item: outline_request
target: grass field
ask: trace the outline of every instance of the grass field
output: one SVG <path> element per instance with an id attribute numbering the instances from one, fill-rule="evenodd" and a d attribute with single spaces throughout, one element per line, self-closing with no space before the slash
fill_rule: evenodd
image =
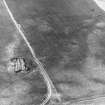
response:
<path id="1" fill-rule="evenodd" d="M 105 16 L 104 12 L 99 9 L 92 1 L 84 0 L 65 0 L 67 1 L 61 0 L 6 0 L 9 7 L 18 23 L 22 25 L 24 33 L 34 50 L 37 56 L 43 64 L 47 72 L 54 84 L 58 91 L 64 95 L 64 100 L 69 101 L 73 100 L 77 100 L 80 98 L 98 96 L 99 94 L 103 94 L 105 82 L 104 74 L 104 70 L 105 58 L 104 59 L 105 51 L 105 41 L 104 43 L 105 38 L 104 34 L 105 24 Z M 0 58 L 1 56 L 0 63 L 4 65 L 2 66 L 6 65 L 8 59 L 13 56 L 22 56 L 26 58 L 29 62 L 32 58 L 29 50 L 19 34 L 16 30 L 12 22 L 4 8 L 1 5 L 0 17 L 1 15 L 0 22 Z M 27 80 L 29 84 L 35 84 L 36 90 L 34 89 L 35 94 L 42 92 L 42 97 L 46 91 L 46 86 L 43 81 L 41 77 L 36 78 L 36 75 L 34 80 L 31 80 L 31 78 L 26 77 L 24 81 Z M 39 85 L 37 88 L 37 83 Z M 41 81 L 41 84 L 38 83 Z M 6 70 L 5 68 L 2 70 Z M 38 96 L 41 97 L 41 95 Z M 44 87 L 42 88 L 39 87 Z"/>

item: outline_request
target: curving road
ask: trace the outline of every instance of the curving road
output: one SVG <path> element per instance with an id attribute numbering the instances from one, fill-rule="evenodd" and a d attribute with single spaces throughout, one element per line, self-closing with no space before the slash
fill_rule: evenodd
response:
<path id="1" fill-rule="evenodd" d="M 100 101 L 99 96 L 104 98 L 105 86 L 105 70 L 104 72 L 105 64 L 105 57 L 104 59 L 105 51 L 105 22 L 105 12 L 100 9 L 92 0 L 34 0 L 6 0 L 7 4 L 17 23 L 7 14 L 6 10 L 1 9 L 5 13 L 0 15 L 2 17 L 1 24 L 1 29 L 4 24 L 5 29 L 4 28 L 0 31 L 4 33 L 4 34 L 0 36 L 2 40 L 1 43 L 2 43 L 1 48 L 4 50 L 1 50 L 0 55 L 2 57 L 1 64 L 6 64 L 9 58 L 15 55 L 23 56 L 29 60 L 36 59 L 35 61 L 40 69 L 42 69 L 42 74 L 44 78 L 42 80 L 45 87 L 46 87 L 44 80 L 47 81 L 50 91 L 52 85 L 62 96 L 62 103 L 69 104 L 75 103 L 79 104 L 79 100 L 84 105 L 88 105 L 88 103 L 100 105 Z M 14 32 L 19 36 L 14 38 Z M 9 35 L 10 40 L 8 39 L 7 32 Z M 16 51 L 9 49 L 14 49 L 15 47 Z M 15 26 L 12 24 L 15 22 Z M 23 35 L 21 38 L 19 35 Z M 3 51 L 9 51 L 4 53 Z M 35 52 L 36 55 L 34 55 L 34 50 Z M 11 26 L 13 28 L 10 28 L 10 24 Z M 9 30 L 5 32 L 4 30 Z M 24 38 L 25 35 L 27 39 Z M 48 76 L 45 75 L 48 74 Z M 30 47 L 31 44 L 31 49 Z"/>

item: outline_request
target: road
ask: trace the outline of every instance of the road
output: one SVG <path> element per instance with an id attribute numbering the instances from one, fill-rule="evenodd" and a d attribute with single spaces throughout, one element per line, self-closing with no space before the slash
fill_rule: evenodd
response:
<path id="1" fill-rule="evenodd" d="M 26 39 L 23 37 L 26 40 L 24 45 L 24 40 L 21 40 L 21 45 L 23 46 L 18 46 L 18 54 L 24 56 L 28 59 L 32 59 L 32 58 L 36 59 L 35 63 L 36 62 L 42 70 L 45 76 L 45 80 L 49 83 L 48 78 L 51 79 L 50 84 L 54 83 L 54 87 L 56 87 L 57 91 L 63 94 L 63 101 L 74 101 L 81 99 L 87 100 L 90 97 L 98 97 L 100 94 L 104 96 L 104 87 L 105 83 L 104 72 L 104 63 L 105 65 L 104 56 L 105 49 L 104 44 L 104 31 L 105 27 L 104 18 L 105 16 L 103 11 L 91 0 L 90 1 L 86 0 L 74 0 L 76 1 L 71 0 L 63 1 L 65 0 L 60 0 L 55 1 L 51 0 L 50 1 L 46 0 L 34 0 L 26 1 L 22 0 L 20 1 L 8 0 L 7 3 L 14 17 L 18 23 L 18 26 L 16 23 L 15 25 L 20 33 L 21 34 L 25 35 L 28 40 L 30 44 L 28 44 Z M 32 50 L 29 46 L 27 49 L 27 44 L 33 48 Z M 35 55 L 33 54 L 35 50 Z M 39 61 L 40 57 L 42 59 Z M 45 75 L 48 74 L 48 76 Z"/>

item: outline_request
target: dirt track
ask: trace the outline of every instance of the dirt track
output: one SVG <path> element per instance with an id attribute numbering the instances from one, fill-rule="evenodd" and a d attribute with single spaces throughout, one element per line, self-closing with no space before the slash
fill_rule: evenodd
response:
<path id="1" fill-rule="evenodd" d="M 103 30 L 105 27 L 96 26 L 96 24 L 100 23 L 101 19 L 104 24 L 104 12 L 101 11 L 93 2 L 85 0 L 71 1 L 67 0 L 66 2 L 62 0 L 53 1 L 51 0 L 48 2 L 47 0 L 41 1 L 43 0 L 24 0 L 16 0 L 16 2 L 13 0 L 8 0 L 7 2 L 17 21 L 22 25 L 26 35 L 32 46 L 35 50 L 38 58 L 42 58 L 41 61 L 44 65 L 47 70 L 47 72 L 55 85 L 58 91 L 62 93 L 64 95 L 63 100 L 70 101 L 74 99 L 74 103 L 76 99 L 91 96 L 91 97 L 99 94 L 103 94 L 104 89 L 104 76 L 101 68 L 99 73 L 99 69 L 93 68 L 97 66 L 100 67 L 100 61 L 98 64 L 94 59 L 90 59 L 90 58 L 94 57 L 89 55 L 95 55 L 96 52 L 97 61 L 98 60 L 102 60 L 104 64 L 104 45 L 102 48 L 96 40 L 97 38 L 95 39 L 96 43 L 92 38 L 92 37 L 96 37 L 101 34 L 102 35 L 103 35 L 104 31 Z M 14 34 L 18 34 L 15 29 L 9 18 L 6 14 L 5 10 L 1 10 L 4 11 L 4 16 L 2 13 L 1 16 L 1 33 L 0 40 L 2 37 L 1 45 L 1 49 L 0 56 L 5 60 L 9 57 L 7 53 L 6 55 L 4 52 L 5 45 L 7 47 L 8 43 L 12 43 L 14 39 L 18 47 L 16 53 L 15 51 L 15 55 L 20 55 L 26 57 L 27 59 L 31 59 L 30 53 L 27 49 L 27 47 L 20 37 L 19 40 L 15 40 L 19 38 L 14 37 L 13 38 Z M 101 82 L 103 82 L 103 84 L 101 83 L 93 82 L 97 77 L 99 81 L 101 76 Z M 3 64 L 7 63 L 1 59 L 0 62 Z M 104 37 L 102 37 L 100 41 L 104 41 Z M 18 43 L 22 43 L 19 46 L 18 45 Z M 88 44 L 87 40 L 89 40 Z M 90 93 L 92 90 L 91 95 Z M 100 39 L 99 36 L 98 39 Z M 95 79 L 92 78 L 95 77 Z"/>
<path id="2" fill-rule="evenodd" d="M 42 76 L 38 73 L 29 74 L 28 77 L 24 75 L 27 75 L 25 74 L 19 75 L 13 74 L 10 72 L 8 72 L 8 63 L 11 58 L 15 57 L 22 56 L 22 55 L 27 59 L 28 63 L 33 64 L 31 63 L 32 61 L 30 52 L 27 47 L 26 44 L 19 35 L 19 34 L 16 29 L 16 28 L 10 18 L 9 15 L 6 10 L 0 2 L 0 13 L 1 11 L 0 18 L 0 49 L 0 58 L 1 56 L 0 63 L 0 99 L 0 104 L 5 105 L 10 105 L 29 104 L 33 104 L 33 102 L 37 104 L 41 103 L 47 92 L 46 84 L 42 78 Z M 19 46 L 21 43 L 21 48 L 19 48 Z M 33 80 L 36 83 L 32 83 Z M 20 89 L 24 88 L 23 89 L 23 90 Z M 25 86 L 27 87 L 22 87 Z M 38 98 L 39 97 L 41 98 Z"/>

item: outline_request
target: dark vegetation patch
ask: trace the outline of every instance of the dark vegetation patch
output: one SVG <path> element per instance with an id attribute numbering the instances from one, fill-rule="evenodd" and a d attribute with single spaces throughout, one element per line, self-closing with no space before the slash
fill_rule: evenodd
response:
<path id="1" fill-rule="evenodd" d="M 26 30 L 27 32 L 30 36 L 30 41 L 35 50 L 36 53 L 38 57 L 45 57 L 45 59 L 41 61 L 44 63 L 45 67 L 49 68 L 57 66 L 62 63 L 59 62 L 64 62 L 64 67 L 77 67 L 81 65 L 81 64 L 87 56 L 88 48 L 86 41 L 87 40 L 87 36 L 90 30 L 91 32 L 91 25 L 86 25 L 83 21 L 84 18 L 83 17 L 75 16 L 63 16 L 59 14 L 58 15 L 55 13 L 50 13 L 48 12 L 46 16 L 46 14 L 39 19 L 42 19 L 44 22 L 45 20 L 52 29 L 50 31 L 42 32 L 41 33 L 40 29 L 37 29 L 37 26 L 31 26 Z M 69 29 L 66 31 L 67 27 Z M 66 55 L 66 59 L 65 57 Z M 35 22 L 35 19 L 34 20 Z"/>
<path id="2" fill-rule="evenodd" d="M 28 38 L 29 41 L 34 49 L 36 53 L 39 58 L 45 58 L 41 60 L 47 69 L 48 68 L 49 68 L 60 65 L 60 64 L 67 68 L 70 67 L 75 67 L 80 66 L 82 62 L 83 62 L 87 55 L 87 51 L 88 49 L 87 44 L 86 42 L 88 33 L 92 30 L 93 24 L 93 23 L 88 24 L 83 21 L 86 20 L 91 19 L 92 18 L 86 15 L 87 16 L 70 15 L 73 13 L 69 14 L 65 14 L 61 11 L 59 10 L 63 10 L 59 7 L 59 3 L 65 10 L 68 8 L 64 7 L 63 6 L 63 2 L 62 4 L 60 3 L 61 1 L 56 2 L 58 3 L 51 1 L 52 2 L 48 2 L 45 0 L 45 2 L 36 0 L 35 1 L 33 0 L 29 2 L 29 5 L 26 4 L 25 6 L 24 2 L 24 0 L 22 2 L 24 5 L 22 8 L 21 3 L 21 2 L 16 3 L 19 4 L 21 8 L 18 8 L 20 13 L 21 13 L 20 19 L 20 23 L 23 23 L 23 25 L 25 29 L 25 34 Z M 42 32 L 40 28 L 38 28 L 39 26 L 43 24 L 43 22 L 46 22 L 48 26 L 48 27 L 52 27 L 50 31 Z M 24 21 L 26 19 L 32 19 L 35 24 L 30 26 L 26 28 L 24 25 Z M 41 24 L 41 21 L 39 25 L 39 23 L 37 20 L 43 21 L 42 22 Z M 64 62 L 63 64 L 60 62 Z M 23 11 L 23 12 L 20 11 L 24 10 Z M 31 5 L 32 3 L 32 7 Z"/>

